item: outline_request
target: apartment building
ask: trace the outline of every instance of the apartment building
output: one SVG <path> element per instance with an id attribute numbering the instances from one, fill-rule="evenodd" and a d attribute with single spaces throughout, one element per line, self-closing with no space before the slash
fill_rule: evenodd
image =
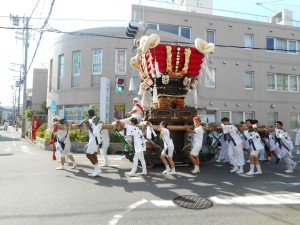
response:
<path id="1" fill-rule="evenodd" d="M 200 71 L 200 81 L 198 87 L 198 97 L 197 110 L 199 115 L 206 115 L 207 121 L 218 121 L 226 115 L 234 124 L 249 118 L 254 118 L 263 124 L 274 125 L 276 120 L 281 120 L 287 130 L 295 128 L 300 119 L 300 104 L 299 100 L 300 84 L 300 29 L 294 26 L 280 18 L 284 13 L 278 14 L 270 21 L 262 22 L 217 16 L 193 11 L 181 11 L 136 5 L 132 5 L 132 20 L 140 22 L 145 26 L 145 35 L 158 34 L 163 42 L 181 45 L 193 45 L 195 38 L 201 38 L 216 45 L 215 52 L 206 57 L 205 62 L 210 70 L 210 76 L 207 76 L 203 70 Z M 135 55 L 134 41 L 126 37 L 126 27 L 104 27 L 78 31 L 76 35 L 65 35 L 57 39 L 53 44 L 48 83 L 47 105 L 50 106 L 51 102 L 55 100 L 57 107 L 56 113 L 69 119 L 79 119 L 84 111 L 92 105 L 97 106 L 107 105 L 106 113 L 108 121 L 112 121 L 114 117 L 124 117 L 124 113 L 132 109 L 132 100 L 138 93 L 137 89 L 128 91 L 130 83 L 138 87 L 140 80 L 138 72 L 130 67 L 130 58 Z M 121 93 L 116 92 L 116 78 L 125 78 L 125 90 Z M 186 98 L 186 105 L 193 106 L 190 92 Z M 106 95 L 100 94 L 100 89 L 106 89 Z"/>

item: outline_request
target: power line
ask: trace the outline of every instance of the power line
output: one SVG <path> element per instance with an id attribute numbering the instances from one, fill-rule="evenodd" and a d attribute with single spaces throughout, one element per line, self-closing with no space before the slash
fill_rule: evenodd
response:
<path id="1" fill-rule="evenodd" d="M 44 30 L 44 28 L 47 24 L 50 16 L 52 12 L 53 7 L 55 2 L 55 0 L 53 0 L 51 4 L 51 5 L 47 18 L 46 18 L 42 27 L 42 31 L 41 31 L 40 35 L 35 51 L 33 55 L 33 57 L 30 64 L 28 68 L 28 70 L 30 69 L 35 57 L 41 41 L 44 31 L 43 28 Z"/>

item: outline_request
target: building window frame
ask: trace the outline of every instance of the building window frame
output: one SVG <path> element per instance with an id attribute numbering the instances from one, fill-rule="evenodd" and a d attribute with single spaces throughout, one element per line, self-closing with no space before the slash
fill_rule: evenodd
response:
<path id="1" fill-rule="evenodd" d="M 244 45 L 245 49 L 253 49 L 254 45 L 254 35 L 252 34 L 245 34 L 244 39 Z"/>
<path id="2" fill-rule="evenodd" d="M 244 86 L 245 90 L 254 90 L 255 86 L 255 84 L 254 71 L 245 71 L 244 76 Z"/>
<path id="3" fill-rule="evenodd" d="M 216 41 L 216 30 L 211 29 L 207 29 L 206 32 L 205 38 L 206 42 L 210 43 L 214 43 L 215 45 Z"/>
<path id="4" fill-rule="evenodd" d="M 71 87 L 74 88 L 79 88 L 80 86 L 80 74 L 81 58 L 81 52 L 79 51 L 74 51 L 72 55 L 72 81 Z"/>
<path id="5" fill-rule="evenodd" d="M 62 54 L 63 55 L 59 55 L 58 58 L 58 74 L 57 85 L 57 89 L 59 90 L 63 88 L 64 74 L 64 55 Z"/>
<path id="6" fill-rule="evenodd" d="M 127 53 L 127 49 L 121 48 L 117 48 L 115 52 L 115 74 L 118 75 L 126 75 Z"/>
<path id="7" fill-rule="evenodd" d="M 92 73 L 91 86 L 94 87 L 99 87 L 100 85 L 100 81 L 102 73 L 102 69 L 103 51 L 102 49 L 93 49 L 92 52 Z"/>
<path id="8" fill-rule="evenodd" d="M 210 75 L 206 75 L 205 78 L 205 87 L 208 88 L 216 88 L 216 68 L 208 68 Z"/>

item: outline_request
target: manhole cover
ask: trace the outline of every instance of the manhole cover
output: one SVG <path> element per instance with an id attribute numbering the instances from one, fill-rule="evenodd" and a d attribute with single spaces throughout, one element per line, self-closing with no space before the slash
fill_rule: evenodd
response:
<path id="1" fill-rule="evenodd" d="M 174 197 L 174 202 L 181 207 L 191 209 L 197 209 L 197 210 L 210 208 L 211 207 L 213 206 L 213 202 L 210 200 L 206 198 L 199 196 L 189 195 L 185 195 L 183 196 L 179 196 L 175 198 Z"/>

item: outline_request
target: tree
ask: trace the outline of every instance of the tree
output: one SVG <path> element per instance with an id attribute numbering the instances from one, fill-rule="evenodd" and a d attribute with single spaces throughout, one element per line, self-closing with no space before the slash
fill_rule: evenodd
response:
<path id="1" fill-rule="evenodd" d="M 31 121 L 34 115 L 34 112 L 32 108 L 28 107 L 25 111 L 25 112 L 24 116 L 27 121 Z"/>
<path id="2" fill-rule="evenodd" d="M 41 111 L 42 113 L 47 115 L 48 111 L 46 101 L 43 101 L 41 105 Z"/>

